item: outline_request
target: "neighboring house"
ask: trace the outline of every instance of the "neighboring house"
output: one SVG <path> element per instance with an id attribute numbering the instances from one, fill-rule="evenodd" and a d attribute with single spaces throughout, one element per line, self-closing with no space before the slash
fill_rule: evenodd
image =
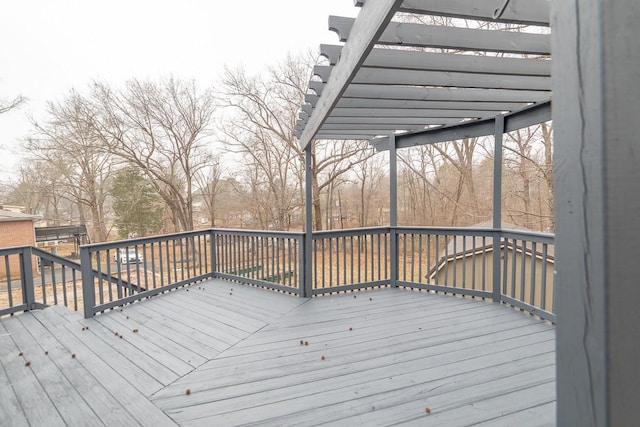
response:
<path id="1" fill-rule="evenodd" d="M 18 212 L 0 209 L 0 248 L 16 246 L 35 246 L 35 240 L 34 223 L 42 218 L 40 216 L 25 214 Z M 19 261 L 19 257 L 15 256 L 8 257 L 10 271 L 12 278 L 19 274 L 20 270 Z M 0 258 L 0 278 L 5 278 L 7 275 L 7 266 L 5 260 Z M 34 265 L 34 269 L 38 266 Z"/>
<path id="2" fill-rule="evenodd" d="M 456 236 L 449 241 L 445 249 L 440 253 L 437 263 L 428 273 L 427 278 L 430 283 L 460 288 L 491 291 L 493 280 L 492 268 L 493 256 L 493 239 L 489 237 Z M 543 258 L 544 252 L 541 244 L 536 245 L 534 252 L 532 243 L 522 244 L 521 240 L 515 243 L 510 239 L 500 244 L 501 272 L 501 287 L 505 294 L 527 302 L 531 302 L 530 292 L 532 275 L 531 270 L 535 265 L 534 280 L 537 285 L 533 288 L 538 290 L 542 289 L 543 268 L 546 281 L 545 300 L 544 306 L 550 309 L 553 305 L 554 253 L 554 245 L 548 245 L 546 252 L 546 262 Z M 506 223 L 502 223 L 502 230 L 531 231 L 525 228 Z M 492 228 L 492 222 L 483 222 L 469 228 Z M 542 296 L 539 290 L 534 296 L 534 300 L 540 304 Z M 522 266 L 524 265 L 524 282 L 523 284 Z M 505 251 L 507 260 L 505 264 Z"/>

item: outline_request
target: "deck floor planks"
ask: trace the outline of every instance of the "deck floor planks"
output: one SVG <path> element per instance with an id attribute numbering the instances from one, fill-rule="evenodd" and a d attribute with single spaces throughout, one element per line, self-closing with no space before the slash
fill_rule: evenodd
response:
<path id="1" fill-rule="evenodd" d="M 227 318 L 221 313 L 213 307 L 200 303 L 197 299 L 192 296 L 182 299 L 180 295 L 172 296 L 174 298 L 168 298 L 161 303 L 167 305 L 172 305 L 175 309 L 184 311 L 190 318 L 199 320 L 204 323 L 206 323 L 219 334 L 224 336 L 226 341 L 230 343 L 234 343 L 244 338 L 252 332 L 264 326 L 265 322 L 260 322 L 258 325 L 254 326 Z"/>
<path id="2" fill-rule="evenodd" d="M 467 330 L 458 333 L 467 333 L 466 337 L 452 335 L 446 331 L 439 340 L 429 336 L 429 331 L 421 331 L 422 339 L 414 338 L 386 345 L 387 341 L 382 341 L 378 344 L 365 341 L 348 344 L 338 352 L 334 352 L 335 348 L 315 347 L 315 344 L 301 347 L 296 343 L 286 344 L 290 348 L 271 360 L 261 358 L 262 354 L 256 353 L 261 363 L 256 363 L 256 357 L 247 357 L 235 364 L 237 358 L 231 357 L 225 360 L 222 356 L 210 362 L 195 373 L 177 382 L 189 383 L 194 387 L 204 384 L 221 383 L 232 386 L 243 381 L 243 375 L 236 372 L 238 369 L 256 371 L 267 383 L 270 379 L 277 379 L 287 375 L 298 375 L 298 371 L 310 371 L 309 363 L 319 362 L 320 355 L 324 353 L 332 360 L 338 360 L 344 365 L 360 363 L 363 370 L 369 369 L 367 364 L 373 359 L 373 368 L 379 359 L 390 356 L 396 359 L 394 363 L 400 363 L 407 356 L 409 364 L 414 357 L 410 351 L 421 351 L 425 348 L 438 348 L 445 352 L 444 344 L 449 343 L 449 347 L 456 346 L 461 349 L 461 357 L 465 356 L 464 352 L 470 348 L 474 341 L 481 345 L 494 333 L 502 328 L 502 340 L 532 333 L 549 331 L 549 327 L 539 322 L 531 324 L 531 320 L 520 314 L 500 308 L 496 311 L 507 316 L 502 322 L 493 322 L 490 329 L 477 331 Z M 170 394 L 170 387 L 156 394 L 155 399 Z M 528 337 L 522 338 L 524 346 L 532 341 Z M 260 332 L 247 341 L 259 338 L 262 332 Z M 225 361 L 226 363 L 216 369 L 216 363 Z M 321 371 L 317 373 L 320 378 L 327 373 Z M 505 328 L 506 320 L 514 322 Z M 490 353 L 496 349 L 489 348 L 484 350 Z M 249 388 L 257 386 L 254 382 Z M 283 353 L 290 353 L 289 358 Z M 394 338 L 392 332 L 389 337 Z M 464 343 L 462 339 L 469 340 Z"/>
<path id="3" fill-rule="evenodd" d="M 245 355 L 249 358 L 258 353 L 263 357 L 273 354 L 282 358 L 282 349 L 299 343 L 300 339 L 309 341 L 311 347 L 315 348 L 319 345 L 331 344 L 332 347 L 360 342 L 374 341 L 381 338 L 387 338 L 391 340 L 390 344 L 401 344 L 429 334 L 431 338 L 440 335 L 447 336 L 452 333 L 467 335 L 474 329 L 480 329 L 473 333 L 484 334 L 523 324 L 530 324 L 530 319 L 506 310 L 497 310 L 490 305 L 472 304 L 468 310 L 465 306 L 460 306 L 465 311 L 452 311 L 450 306 L 432 310 L 431 315 L 439 314 L 437 318 L 425 320 L 421 317 L 416 320 L 411 312 L 401 311 L 394 314 L 363 320 L 353 320 L 347 323 L 341 322 L 317 324 L 310 322 L 304 329 L 305 335 L 294 335 L 302 331 L 296 331 L 291 336 L 275 337 L 265 328 L 259 334 L 227 351 L 215 359 L 215 364 L 224 364 L 225 359 L 231 358 L 229 363 L 236 363 L 237 356 Z M 506 325 L 504 321 L 514 320 L 512 325 Z M 201 368 L 207 369 L 211 362 Z M 348 330 L 353 324 L 353 330 Z"/>
<path id="4" fill-rule="evenodd" d="M 17 345 L 24 353 L 24 358 L 29 361 L 31 370 L 64 421 L 66 425 L 82 427 L 86 424 L 86 419 L 96 419 L 95 413 L 84 400 L 75 387 L 58 367 L 54 360 L 70 359 L 75 366 L 79 365 L 78 361 L 72 359 L 70 352 L 60 352 L 43 346 L 43 337 L 34 330 L 24 333 L 25 329 L 20 320 L 20 316 L 16 316 L 4 322 L 6 329 L 12 336 Z M 101 421 L 97 419 L 96 424 L 103 425 Z"/>
<path id="5" fill-rule="evenodd" d="M 454 333 L 434 335 L 420 332 L 399 341 L 395 337 L 391 336 L 386 339 L 382 338 L 373 341 L 353 339 L 340 345 L 315 346 L 317 345 L 301 346 L 293 343 L 279 352 L 271 355 L 253 355 L 216 359 L 198 369 L 198 375 L 216 377 L 218 381 L 238 370 L 247 369 L 258 359 L 262 361 L 264 365 L 291 366 L 288 372 L 295 372 L 298 365 L 304 365 L 306 361 L 318 359 L 323 355 L 346 364 L 390 356 L 395 356 L 397 361 L 404 359 L 403 353 L 409 355 L 413 352 L 422 352 L 427 347 L 438 354 L 442 354 L 459 349 L 466 349 L 485 345 L 488 335 L 499 333 L 502 341 L 506 341 L 526 335 L 525 344 L 535 333 L 547 333 L 541 326 L 523 323 L 500 329 L 484 330 L 476 334 L 474 329 Z"/>
<path id="6" fill-rule="evenodd" d="M 330 327 L 337 322 L 342 322 L 347 329 L 351 322 L 356 321 L 360 323 L 376 322 L 383 315 L 390 313 L 399 313 L 410 316 L 417 322 L 428 317 L 433 317 L 433 311 L 446 309 L 438 304 L 439 296 L 434 296 L 434 300 L 421 303 L 415 301 L 399 302 L 386 304 L 379 300 L 374 302 L 358 300 L 347 300 L 347 304 L 341 304 L 341 309 L 335 312 L 330 306 L 334 300 L 324 300 L 311 304 L 307 307 L 294 309 L 283 319 L 273 322 L 262 331 L 261 335 L 265 337 L 278 334 L 285 334 L 307 333 L 308 326 L 312 325 L 316 328 L 325 324 Z M 474 310 L 483 310 L 483 305 L 469 299 L 456 298 L 450 305 L 446 304 L 447 310 L 463 307 Z M 490 304 L 484 304 L 485 311 L 492 309 L 486 308 Z M 386 319 L 387 322 L 393 323 L 394 319 Z"/>
<path id="7" fill-rule="evenodd" d="M 224 325 L 209 317 L 214 313 L 204 314 L 191 309 L 191 307 L 183 305 L 174 301 L 162 301 L 162 298 L 158 298 L 154 305 L 168 312 L 174 309 L 173 317 L 185 319 L 197 329 L 212 337 L 221 343 L 225 349 L 250 335 L 248 332 L 242 332 L 234 328 Z"/>
<path id="8" fill-rule="evenodd" d="M 241 312 L 240 310 L 234 311 L 228 306 L 223 307 L 212 304 L 208 301 L 210 292 L 205 292 L 201 291 L 196 299 L 186 292 L 182 292 L 172 295 L 172 302 L 180 303 L 181 306 L 207 315 L 213 321 L 218 322 L 226 327 L 230 327 L 245 332 L 252 332 L 265 326 L 266 322 L 262 320 L 256 320 L 248 313 Z"/>
<path id="9" fill-rule="evenodd" d="M 35 311 L 26 315 L 32 315 L 54 336 L 70 351 L 77 354 L 76 358 L 104 389 L 113 396 L 131 417 L 127 424 L 151 425 L 155 427 L 166 426 L 175 426 L 174 422 L 165 414 L 148 400 L 146 395 L 140 391 L 139 376 L 132 374 L 131 364 L 128 365 L 124 362 L 110 365 L 102 358 L 105 347 L 101 345 L 95 346 L 99 341 L 82 331 L 79 337 L 71 331 L 77 328 L 68 329 L 64 326 L 56 326 L 58 316 L 54 310 L 47 309 L 42 311 Z"/>
<path id="10" fill-rule="evenodd" d="M 65 377 L 95 414 L 95 418 L 108 426 L 115 425 L 125 425 L 130 422 L 131 416 L 91 373 L 80 359 L 69 357 L 72 353 L 57 339 L 33 316 L 18 316 L 24 328 L 30 332 L 48 354 L 48 358 L 59 368 L 60 374 Z M 85 426 L 87 421 L 82 419 L 80 412 L 76 416 Z M 74 402 L 72 407 L 73 411 L 79 405 Z M 35 369 L 35 363 L 40 364 L 39 360 L 32 365 Z"/>
<path id="11" fill-rule="evenodd" d="M 136 347 L 130 340 L 136 338 L 131 330 L 125 331 L 124 330 L 114 331 L 110 329 L 95 318 L 91 319 L 86 319 L 79 323 L 67 326 L 68 330 L 72 328 L 75 333 L 83 333 L 85 336 L 92 335 L 103 343 L 107 347 L 114 350 L 111 352 L 101 352 L 101 355 L 109 365 L 114 366 L 121 364 L 134 365 L 150 376 L 161 385 L 157 388 L 161 388 L 175 381 L 179 376 L 169 369 Z M 89 330 L 81 331 L 81 327 L 89 327 Z M 105 313 L 101 316 L 107 316 L 112 313 Z M 116 332 L 120 334 L 116 337 Z"/>
<path id="12" fill-rule="evenodd" d="M 429 406 L 433 412 L 448 413 L 445 422 L 433 420 L 434 425 L 466 425 L 471 424 L 470 420 L 481 420 L 492 415 L 474 413 L 468 408 L 471 404 L 476 405 L 484 401 L 493 401 L 511 393 L 525 391 L 517 404 L 527 406 L 532 399 L 527 393 L 529 389 L 548 384 L 555 375 L 555 368 L 551 365 L 508 376 L 495 375 L 487 381 L 484 377 L 475 378 L 470 374 L 452 387 L 442 387 L 435 392 L 429 392 L 443 383 L 426 382 L 402 386 L 390 384 L 368 390 L 361 387 L 354 387 L 333 390 L 262 405 L 257 405 L 235 411 L 224 412 L 216 415 L 206 415 L 193 419 L 174 418 L 182 425 L 196 426 L 217 425 L 245 425 L 258 422 L 273 425 L 314 425 L 332 423 L 339 425 L 392 425 L 399 422 L 420 420 L 426 415 L 425 407 Z M 489 412 L 496 407 L 485 403 L 485 411 Z M 539 394 L 543 400 L 547 398 L 548 392 Z"/>
<path id="13" fill-rule="evenodd" d="M 333 422 L 348 418 L 354 418 L 372 412 L 396 407 L 409 401 L 415 401 L 420 409 L 417 415 L 424 414 L 425 407 L 433 405 L 433 409 L 442 411 L 444 407 L 438 407 L 437 396 L 451 393 L 445 401 L 450 405 L 454 400 L 458 406 L 477 401 L 495 378 L 509 378 L 512 382 L 524 380 L 526 374 L 529 381 L 538 381 L 541 375 L 554 375 L 554 354 L 546 354 L 544 358 L 537 355 L 506 366 L 500 364 L 486 365 L 481 362 L 474 368 L 467 363 L 469 371 L 457 371 L 453 376 L 433 368 L 430 373 L 426 370 L 416 377 L 412 377 L 410 372 L 400 376 L 395 376 L 377 380 L 355 386 L 348 386 L 343 389 L 335 389 L 332 394 L 342 394 L 340 401 L 330 405 L 319 405 L 310 399 L 323 397 L 311 395 L 303 411 L 287 415 L 278 421 L 284 424 L 295 419 L 296 424 L 305 425 L 314 425 L 320 418 L 325 422 Z M 479 385 L 480 392 L 469 395 L 467 402 L 463 398 L 467 388 Z"/>
<path id="14" fill-rule="evenodd" d="M 168 353 L 186 363 L 192 368 L 199 366 L 207 361 L 208 357 L 202 355 L 192 348 L 198 345 L 199 341 L 193 340 L 181 333 L 176 333 L 167 327 L 167 323 L 161 323 L 150 317 L 140 314 L 140 310 L 135 310 L 143 305 L 137 304 L 134 310 L 134 306 L 128 308 L 126 314 L 122 312 L 115 313 L 111 316 L 111 320 L 118 323 L 121 326 L 117 329 L 129 330 L 138 329 L 137 335 L 153 343 L 162 343 L 162 348 Z M 209 354 L 212 356 L 218 353 L 209 348 Z"/>
<path id="15" fill-rule="evenodd" d="M 252 423 L 275 425 L 288 424 L 313 425 L 325 422 L 337 425 L 358 424 L 414 424 L 467 425 L 478 423 L 505 425 L 504 419 L 531 426 L 542 420 L 554 423 L 555 409 L 554 326 L 500 305 L 477 300 L 394 288 L 385 288 L 302 299 L 240 284 L 213 279 L 97 315 L 84 321 L 78 314 L 60 313 L 58 307 L 24 315 L 23 327 L 34 337 L 47 331 L 51 334 L 39 346 L 57 342 L 52 353 L 77 350 L 78 371 L 88 376 L 82 381 L 75 378 L 71 359 L 55 366 L 81 396 L 94 378 L 105 391 L 103 406 L 113 408 L 113 418 L 97 407 L 101 399 L 86 398 L 84 404 L 112 426 L 127 410 L 140 425 L 241 425 Z M 7 406 L 19 417 L 25 388 L 3 393 L 9 397 Z M 432 405 L 433 411 L 426 420 L 424 406 Z M 121 340 L 112 333 L 120 329 L 125 338 Z M 39 379 L 32 376 L 32 386 L 36 389 Z M 308 346 L 298 344 L 301 339 L 310 341 Z M 29 422 L 37 416 L 27 411 Z"/>
<path id="16" fill-rule="evenodd" d="M 304 363 L 279 365 L 274 367 L 261 369 L 259 362 L 238 372 L 228 374 L 226 377 L 202 375 L 198 372 L 186 377 L 174 386 L 189 386 L 196 392 L 188 398 L 178 393 L 164 400 L 158 398 L 171 392 L 169 387 L 152 398 L 162 409 L 179 408 L 184 404 L 191 405 L 201 403 L 207 406 L 216 406 L 206 402 L 223 401 L 233 398 L 245 398 L 248 394 L 256 398 L 256 393 L 301 386 L 297 392 L 292 391 L 289 397 L 316 393 L 323 383 L 328 389 L 341 388 L 350 380 L 354 384 L 366 383 L 375 379 L 385 379 L 391 376 L 403 375 L 408 372 L 414 374 L 424 369 L 429 370 L 434 366 L 462 369 L 473 372 L 474 366 L 468 366 L 469 352 L 463 349 L 446 353 L 435 353 L 429 354 L 428 350 L 407 353 L 405 359 L 395 359 L 392 354 L 376 358 L 363 357 L 357 361 L 346 361 L 329 358 L 322 362 L 318 356 Z M 520 342 L 516 341 L 510 346 L 503 346 L 488 354 L 479 353 L 476 359 L 487 363 L 504 362 L 516 357 L 525 357 L 531 349 L 522 346 Z M 540 345 L 540 351 L 549 352 L 553 350 L 553 342 L 547 342 L 546 346 Z M 250 397 L 246 402 L 246 407 L 250 408 L 254 403 Z M 296 369 L 300 365 L 307 369 Z"/>
<path id="17" fill-rule="evenodd" d="M 204 283 L 202 286 L 205 291 L 197 293 L 198 299 L 214 307 L 218 307 L 232 311 L 242 313 L 243 316 L 251 318 L 261 322 L 267 322 L 275 318 L 287 313 L 293 308 L 307 301 L 292 295 L 288 295 L 250 286 L 231 283 L 220 280 L 212 280 Z"/>
<path id="18" fill-rule="evenodd" d="M 161 335 L 165 332 L 168 338 L 203 357 L 208 360 L 212 358 L 228 347 L 228 345 L 217 340 L 213 337 L 202 332 L 191 323 L 188 319 L 178 316 L 172 316 L 164 310 L 159 310 L 157 306 L 153 305 L 136 303 L 127 307 L 127 313 L 134 319 L 145 325 L 149 328 L 152 328 Z"/>
<path id="19" fill-rule="evenodd" d="M 270 347 L 277 347 L 283 342 L 305 340 L 316 344 L 343 338 L 348 339 L 354 339 L 361 335 L 371 336 L 389 334 L 399 336 L 422 330 L 428 330 L 447 325 L 457 327 L 461 324 L 470 322 L 464 318 L 472 318 L 476 321 L 498 318 L 501 314 L 493 311 L 490 307 L 470 306 L 469 310 L 453 312 L 449 314 L 445 313 L 435 321 L 426 322 L 423 313 L 417 314 L 404 311 L 385 313 L 378 315 L 371 314 L 362 318 L 338 319 L 327 322 L 315 323 L 301 316 L 300 322 L 305 322 L 302 327 L 277 333 L 266 329 L 262 330 L 260 336 L 234 347 L 233 351 L 224 355 L 228 356 L 244 353 L 268 351 Z"/>
<path id="20" fill-rule="evenodd" d="M 117 349 L 104 341 L 91 330 L 82 331 L 82 327 L 79 323 L 63 324 L 58 327 L 55 326 L 61 317 L 55 311 L 48 309 L 32 312 L 50 332 L 56 336 L 64 336 L 65 342 L 70 343 L 67 347 L 73 353 L 80 357 L 86 356 L 99 358 L 102 366 L 113 366 L 122 377 L 127 378 L 130 383 L 144 395 L 147 396 L 162 388 L 162 384 L 149 374 L 120 353 Z"/>
<path id="21" fill-rule="evenodd" d="M 476 427 L 508 427 L 512 426 L 525 427 L 540 427 L 554 425 L 555 423 L 556 404 L 555 401 L 532 407 L 522 410 L 505 414 L 501 414 L 495 417 L 476 424 Z"/>
<path id="22" fill-rule="evenodd" d="M 22 351 L 14 341 L 12 336 L 5 327 L 7 323 L 15 321 L 14 317 L 0 320 L 0 360 L 7 375 L 8 380 L 27 418 L 30 425 L 65 426 L 64 421 L 30 367 L 24 366 L 30 355 L 26 354 L 26 358 L 18 355 Z M 11 426 L 11 420 L 7 420 Z"/>
<path id="23" fill-rule="evenodd" d="M 4 328 L 3 323 L 0 322 L 0 414 L 3 414 L 0 418 L 0 426 L 7 426 L 11 425 L 20 426 L 28 426 L 26 415 L 21 405 L 20 400 L 11 383 L 10 374 L 7 369 L 11 363 L 10 359 L 18 357 L 19 351 L 8 332 Z M 11 376 L 15 379 L 15 374 Z"/>
<path id="24" fill-rule="evenodd" d="M 413 352 L 421 352 L 425 347 L 443 353 L 456 349 L 470 348 L 474 345 L 482 345 L 492 333 L 500 333 L 502 340 L 543 331 L 540 326 L 524 323 L 511 325 L 507 329 L 503 324 L 501 329 L 485 329 L 476 331 L 472 328 L 454 333 L 446 330 L 442 334 L 432 335 L 427 331 L 417 331 L 414 335 L 398 339 L 392 335 L 387 338 L 381 338 L 371 341 L 364 337 L 343 340 L 340 344 L 334 343 L 328 346 L 312 344 L 305 346 L 300 346 L 296 343 L 292 343 L 278 351 L 263 355 L 259 354 L 217 359 L 207 363 L 198 370 L 199 374 L 202 378 L 214 377 L 220 382 L 225 376 L 225 371 L 232 374 L 236 371 L 247 369 L 257 360 L 261 360 L 267 367 L 260 368 L 265 373 L 269 365 L 285 366 L 290 365 L 289 372 L 294 372 L 310 360 L 320 359 L 323 354 L 345 364 L 359 362 L 363 360 L 376 360 L 381 357 L 394 356 L 398 362 L 404 358 L 403 353 L 409 355 Z M 161 393 L 167 393 L 166 389 Z"/>
<path id="25" fill-rule="evenodd" d="M 109 330 L 115 338 L 116 331 L 124 336 L 123 340 L 132 346 L 141 353 L 141 359 L 149 360 L 150 364 L 153 366 L 154 372 L 160 370 L 160 365 L 173 373 L 168 377 L 169 383 L 193 370 L 192 366 L 175 355 L 167 349 L 167 344 L 169 340 L 164 338 L 160 341 L 154 342 L 148 339 L 144 332 L 144 328 L 134 322 L 127 323 L 116 320 L 116 318 L 123 318 L 128 321 L 123 314 L 119 312 L 109 312 L 80 324 L 91 324 L 93 320 Z"/>

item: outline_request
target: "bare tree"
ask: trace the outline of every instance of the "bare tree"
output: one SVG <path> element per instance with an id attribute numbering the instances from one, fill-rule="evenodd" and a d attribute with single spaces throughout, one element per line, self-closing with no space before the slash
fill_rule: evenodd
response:
<path id="1" fill-rule="evenodd" d="M 386 175 L 384 168 L 385 160 L 381 155 L 373 158 L 368 151 L 362 151 L 362 159 L 353 170 L 355 177 L 355 182 L 358 187 L 359 197 L 358 222 L 358 226 L 363 227 L 373 225 L 370 211 L 374 204 L 376 204 L 380 210 L 383 205 L 380 200 L 376 200 L 376 189 L 380 187 L 381 182 Z M 379 214 L 378 220 L 381 219 Z"/>
<path id="2" fill-rule="evenodd" d="M 108 193 L 107 183 L 113 164 L 113 159 L 94 135 L 92 123 L 95 112 L 87 100 L 72 90 L 65 99 L 59 102 L 50 102 L 47 108 L 48 118 L 42 125 L 35 123 L 37 135 L 27 141 L 26 148 L 34 157 L 56 169 L 57 174 L 62 178 L 59 182 L 63 189 L 65 197 L 77 203 L 80 213 L 85 207 L 90 211 L 94 240 L 103 241 L 107 239 L 108 232 L 105 220 L 105 203 Z"/>
<path id="3" fill-rule="evenodd" d="M 304 198 L 304 155 L 293 133 L 297 118 L 299 106 L 304 96 L 315 59 L 311 55 L 301 56 L 289 55 L 284 61 L 268 69 L 268 75 L 251 75 L 242 69 L 226 70 L 223 80 L 221 96 L 222 104 L 230 112 L 221 126 L 229 150 L 243 155 L 247 167 L 256 168 L 261 172 L 250 172 L 253 187 L 258 177 L 264 178 L 263 186 L 270 192 L 270 197 L 263 200 L 274 205 L 263 210 L 279 211 L 273 215 L 277 226 L 287 228 L 288 222 L 283 220 L 296 211 L 301 211 Z M 321 194 L 329 189 L 332 182 L 348 172 L 354 164 L 354 156 L 365 148 L 366 143 L 362 141 L 339 142 L 331 141 L 314 141 L 312 148 L 312 181 L 314 221 L 314 229 L 323 229 Z"/>
<path id="4" fill-rule="evenodd" d="M 506 209 L 506 214 L 510 216 L 513 222 L 530 228 L 549 231 L 553 229 L 553 184 L 551 127 L 547 122 L 539 125 L 513 131 L 506 135 L 504 147 L 505 151 L 505 169 L 513 177 L 508 184 L 505 195 Z"/>
<path id="5" fill-rule="evenodd" d="M 11 99 L 0 98 L 0 114 L 3 114 L 13 109 L 18 107 L 27 100 L 21 94 Z"/>
<path id="6" fill-rule="evenodd" d="M 24 161 L 20 166 L 17 181 L 11 185 L 11 189 L 7 196 L 7 201 L 24 207 L 27 213 L 34 214 L 44 214 L 44 218 L 54 226 L 70 219 L 65 211 L 68 206 L 68 200 L 65 196 L 65 190 L 62 184 L 63 178 L 60 174 L 59 168 L 46 161 L 31 158 Z"/>
<path id="7" fill-rule="evenodd" d="M 195 179 L 198 189 L 198 195 L 204 204 L 209 220 L 210 226 L 215 228 L 216 222 L 216 215 L 219 209 L 219 199 L 222 195 L 224 188 L 222 184 L 222 175 L 223 171 L 219 156 L 215 156 L 210 160 L 206 166 L 197 171 L 195 175 Z"/>
<path id="8" fill-rule="evenodd" d="M 151 181 L 171 212 L 175 228 L 190 231 L 193 227 L 193 214 L 194 180 L 199 171 L 209 163 L 210 156 L 206 140 L 211 134 L 212 117 L 215 110 L 214 98 L 211 90 L 199 90 L 194 81 L 186 82 L 172 78 L 157 82 L 134 80 L 128 82 L 124 90 L 115 90 L 103 83 L 95 83 L 92 98 L 99 112 L 94 123 L 95 132 L 112 153 L 125 162 L 140 169 Z"/>

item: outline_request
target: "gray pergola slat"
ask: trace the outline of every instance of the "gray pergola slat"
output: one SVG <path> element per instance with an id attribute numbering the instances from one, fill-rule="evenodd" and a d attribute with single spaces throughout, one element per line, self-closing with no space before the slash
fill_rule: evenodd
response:
<path id="1" fill-rule="evenodd" d="M 448 110 L 444 109 L 436 110 L 414 109 L 380 109 L 366 108 L 354 109 L 334 108 L 331 115 L 333 117 L 419 117 L 424 118 L 428 117 L 432 118 L 436 117 L 465 118 L 485 117 L 489 115 L 496 115 L 483 110 Z"/>
<path id="2" fill-rule="evenodd" d="M 325 140 L 342 140 L 346 139 L 355 140 L 365 140 L 375 138 L 379 134 L 373 133 L 366 133 L 355 131 L 336 131 L 334 134 L 329 131 L 324 131 L 319 133 L 318 133 L 314 139 Z M 383 134 L 384 132 L 379 133 Z"/>
<path id="3" fill-rule="evenodd" d="M 352 84 L 397 85 L 403 85 L 451 87 L 481 88 L 542 90 L 549 91 L 551 87 L 551 77 L 533 76 L 466 73 L 468 72 L 451 72 L 443 73 L 438 71 L 395 69 L 390 73 L 388 69 L 370 68 L 363 66 L 352 80 Z M 333 66 L 315 66 L 313 70 L 315 76 L 319 77 L 325 82 L 329 79 Z"/>
<path id="4" fill-rule="evenodd" d="M 424 52 L 412 50 L 406 50 L 374 48 L 370 53 L 364 63 L 363 67 L 433 71 L 446 71 L 485 74 L 498 74 L 532 76 L 551 76 L 551 61 L 544 59 L 468 55 Z"/>
<path id="5" fill-rule="evenodd" d="M 381 99 L 416 100 L 447 101 L 476 102 L 515 102 L 519 103 L 524 102 L 535 102 L 542 101 L 550 97 L 551 91 L 508 90 L 502 89 L 486 89 L 456 88 L 435 88 L 400 86 L 390 86 L 368 85 L 359 84 L 350 86 L 345 90 L 343 97 Z"/>
<path id="6" fill-rule="evenodd" d="M 551 77 L 480 74 L 449 72 L 409 70 L 394 70 L 390 72 L 386 70 L 362 67 L 353 79 L 352 84 L 399 85 L 431 86 L 442 87 L 490 88 L 495 89 L 536 90 L 542 90 L 547 91 L 551 90 Z"/>
<path id="7" fill-rule="evenodd" d="M 393 17 L 402 0 L 379 0 L 367 5 L 360 10 L 358 22 L 353 26 L 355 36 L 342 52 L 340 61 L 333 71 L 331 77 L 330 82 L 315 109 L 299 139 L 301 148 L 306 148 L 321 126 L 325 119 L 347 87 L 377 40 Z"/>
<path id="8" fill-rule="evenodd" d="M 381 131 L 388 132 L 389 126 L 385 124 L 368 124 L 364 128 L 362 124 L 329 124 L 325 123 L 322 128 L 322 132 L 329 131 L 335 131 L 339 130 L 344 131 L 349 131 L 356 130 L 362 132 L 363 129 Z M 397 130 L 416 130 L 416 124 L 395 124 L 394 127 Z M 447 123 L 434 123 L 437 121 L 432 119 L 430 125 L 443 125 Z M 457 122 L 455 120 L 452 124 Z"/>
<path id="9" fill-rule="evenodd" d="M 424 70 L 437 71 L 451 71 L 486 74 L 503 74 L 541 76 L 551 76 L 551 61 L 546 59 L 501 57 L 438 53 L 426 52 L 415 50 L 373 48 L 363 64 L 364 67 L 377 68 Z M 329 65 L 335 65 L 343 46 L 321 44 L 320 49 L 321 54 L 329 59 Z"/>
<path id="10" fill-rule="evenodd" d="M 483 102 L 461 101 L 442 101 L 420 100 L 382 99 L 353 98 L 342 97 L 335 107 L 342 108 L 381 108 L 434 109 L 481 110 L 498 112 L 515 110 L 525 107 L 524 103 L 508 102 Z"/>
<path id="11" fill-rule="evenodd" d="M 549 26 L 550 4 L 549 0 L 510 0 L 499 18 L 494 18 L 496 11 L 500 10 L 505 3 L 506 0 L 404 0 L 398 11 L 402 12 L 433 15 L 450 17 L 493 21 L 529 25 Z"/>
<path id="12" fill-rule="evenodd" d="M 421 117 L 359 117 L 347 116 L 349 117 L 328 117 L 325 124 L 358 124 L 366 126 L 373 124 L 383 124 L 388 126 L 407 125 L 414 125 L 414 127 L 424 125 L 451 124 L 458 123 L 460 120 L 453 118 L 437 118 L 431 117 L 429 118 Z"/>
<path id="13" fill-rule="evenodd" d="M 461 28 L 429 25 L 412 23 L 390 22 L 376 43 L 382 45 L 398 45 L 414 47 L 510 53 L 537 55 L 550 55 L 550 38 L 548 34 L 538 34 Z M 341 42 L 347 42 L 356 19 L 343 17 L 329 16 L 329 28 L 337 33 Z"/>

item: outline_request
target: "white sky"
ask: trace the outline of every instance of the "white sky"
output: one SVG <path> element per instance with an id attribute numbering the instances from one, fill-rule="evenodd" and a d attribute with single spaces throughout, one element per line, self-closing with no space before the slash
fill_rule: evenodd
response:
<path id="1" fill-rule="evenodd" d="M 352 0 L 55 0 L 3 0 L 0 4 L 0 98 L 12 98 L 20 93 L 30 100 L 19 110 L 0 115 L 0 181 L 4 181 L 16 171 L 21 141 L 31 129 L 27 116 L 42 117 L 46 101 L 62 99 L 72 87 L 83 92 L 93 78 L 117 84 L 133 77 L 153 79 L 170 75 L 187 79 L 195 78 L 201 86 L 214 85 L 224 66 L 242 66 L 256 72 L 284 58 L 288 52 L 297 53 L 316 48 L 322 43 L 339 44 L 336 34 L 327 30 L 328 15 L 356 17 L 358 10 Z"/>

